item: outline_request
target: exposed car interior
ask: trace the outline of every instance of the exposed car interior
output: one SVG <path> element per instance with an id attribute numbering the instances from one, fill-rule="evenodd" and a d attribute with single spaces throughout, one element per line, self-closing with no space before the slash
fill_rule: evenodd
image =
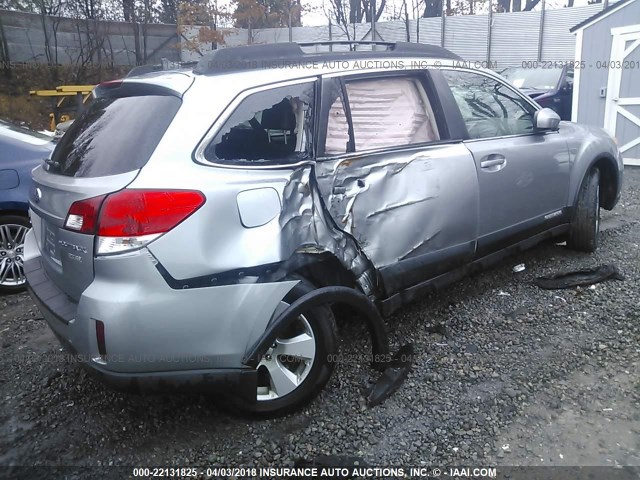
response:
<path id="1" fill-rule="evenodd" d="M 299 133 L 304 131 L 305 111 L 309 107 L 298 98 L 285 97 L 279 102 L 265 109 L 255 112 L 251 118 L 233 126 L 228 132 L 223 135 L 220 142 L 211 144 L 209 148 L 215 148 L 215 157 L 222 160 L 234 160 L 238 159 L 258 161 L 265 160 L 283 159 L 303 150 L 302 137 Z"/>

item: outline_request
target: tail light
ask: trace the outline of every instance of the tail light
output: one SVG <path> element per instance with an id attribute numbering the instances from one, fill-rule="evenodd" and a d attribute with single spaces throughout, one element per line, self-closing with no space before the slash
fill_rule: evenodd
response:
<path id="1" fill-rule="evenodd" d="M 65 222 L 65 228 L 74 231 L 81 233 L 93 234 L 95 231 L 97 223 L 99 211 L 105 197 L 104 195 L 72 203 Z"/>
<path id="2" fill-rule="evenodd" d="M 98 234 L 96 255 L 122 252 L 142 247 L 175 227 L 201 207 L 205 201 L 204 195 L 199 191 L 179 190 L 125 190 L 108 195 L 91 198 L 73 203 L 65 220 L 65 229 L 81 233 Z"/>
<path id="3" fill-rule="evenodd" d="M 97 85 L 99 87 L 103 89 L 110 88 L 118 88 L 123 84 L 122 79 L 115 79 L 117 80 L 112 80 L 103 82 Z"/>

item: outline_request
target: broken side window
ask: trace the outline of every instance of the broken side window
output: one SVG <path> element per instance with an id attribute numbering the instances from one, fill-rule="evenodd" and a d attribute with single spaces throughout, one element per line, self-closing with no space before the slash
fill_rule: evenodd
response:
<path id="1" fill-rule="evenodd" d="M 440 138 L 432 107 L 422 83 L 416 77 L 403 76 L 351 81 L 346 84 L 347 95 L 353 127 L 356 152 L 375 149 L 424 143 L 439 140 Z"/>
<path id="2" fill-rule="evenodd" d="M 222 163 L 260 163 L 264 164 L 293 163 L 312 156 L 314 81 L 302 84 L 277 87 L 252 94 L 245 98 L 231 115 L 204 151 L 204 155 L 207 160 Z"/>

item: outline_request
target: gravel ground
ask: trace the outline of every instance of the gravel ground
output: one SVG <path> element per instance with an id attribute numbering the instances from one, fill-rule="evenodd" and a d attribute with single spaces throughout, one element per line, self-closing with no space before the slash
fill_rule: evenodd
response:
<path id="1" fill-rule="evenodd" d="M 376 376 L 363 365 L 341 364 L 322 395 L 301 412 L 284 418 L 262 421 L 239 418 L 224 412 L 205 396 L 169 395 L 142 396 L 112 392 L 91 379 L 77 366 L 66 360 L 35 305 L 25 294 L 0 297 L 0 398 L 0 465 L 225 465 L 242 466 L 293 465 L 296 460 L 330 454 L 358 456 L 375 465 L 640 465 L 640 383 L 638 379 L 640 327 L 640 169 L 627 168 L 622 200 L 614 212 L 604 212 L 600 249 L 596 255 L 578 254 L 558 245 L 546 244 L 507 260 L 491 270 L 468 278 L 445 290 L 405 309 L 389 320 L 388 326 L 396 346 L 413 341 L 417 357 L 412 371 L 401 390 L 377 408 L 366 408 L 362 392 Z M 537 276 L 598 265 L 612 262 L 625 274 L 626 281 L 607 281 L 592 288 L 544 291 L 530 283 Z M 368 348 L 366 331 L 356 324 L 341 327 L 343 353 L 353 353 Z M 445 325 L 444 335 L 427 332 L 426 326 Z M 524 262 L 526 271 L 513 274 L 512 266 Z"/>

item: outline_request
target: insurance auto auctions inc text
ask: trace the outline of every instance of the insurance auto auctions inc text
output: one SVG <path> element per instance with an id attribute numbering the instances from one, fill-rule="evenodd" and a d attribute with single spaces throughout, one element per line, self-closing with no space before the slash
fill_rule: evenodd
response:
<path id="1" fill-rule="evenodd" d="M 273 477 L 312 478 L 362 478 L 381 477 L 434 478 L 442 477 L 455 478 L 497 478 L 496 468 L 482 467 L 443 468 L 431 467 L 370 467 L 351 466 L 347 467 L 267 467 L 257 468 L 256 472 L 259 477 Z"/>

